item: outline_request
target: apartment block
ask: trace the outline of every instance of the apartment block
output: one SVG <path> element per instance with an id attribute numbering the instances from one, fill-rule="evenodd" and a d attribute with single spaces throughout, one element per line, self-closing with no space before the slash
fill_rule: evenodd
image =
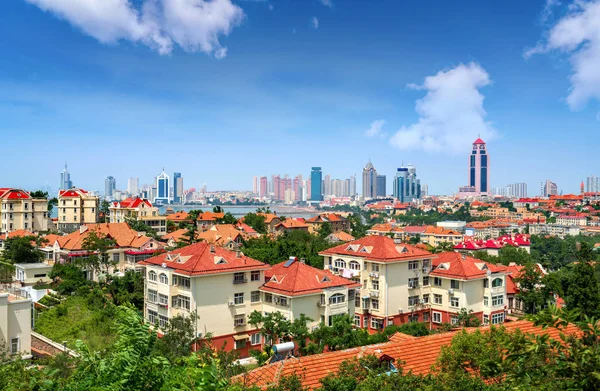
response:
<path id="1" fill-rule="evenodd" d="M 28 230 L 33 232 L 48 231 L 48 202 L 46 198 L 32 198 L 30 193 L 20 189 L 4 188 L 0 188 L 1 220 L 1 232 L 7 233 L 17 230 Z"/>
<path id="2" fill-rule="evenodd" d="M 19 355 L 26 357 L 30 355 L 31 349 L 31 308 L 32 302 L 30 298 L 26 297 L 26 293 L 21 294 L 20 290 L 16 289 L 10 292 L 0 288 L 0 347 L 4 347 L 10 355 Z"/>
<path id="3" fill-rule="evenodd" d="M 167 217 L 159 215 L 159 208 L 153 205 L 149 200 L 142 198 L 128 198 L 121 201 L 112 202 L 109 208 L 110 219 L 110 223 L 120 223 L 125 222 L 129 219 L 141 221 L 155 230 L 158 236 L 164 236 L 167 232 Z"/>
<path id="4" fill-rule="evenodd" d="M 72 232 L 76 230 L 83 224 L 93 224 L 98 222 L 99 206 L 99 197 L 91 194 L 87 190 L 76 188 L 72 188 L 65 190 L 60 190 L 58 197 L 58 229 L 62 232 Z"/>

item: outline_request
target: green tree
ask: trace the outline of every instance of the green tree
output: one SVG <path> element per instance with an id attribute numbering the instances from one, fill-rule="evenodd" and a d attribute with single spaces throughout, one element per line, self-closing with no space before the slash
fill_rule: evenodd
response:
<path id="1" fill-rule="evenodd" d="M 527 263 L 519 276 L 514 279 L 519 288 L 519 292 L 516 297 L 521 300 L 523 305 L 523 311 L 527 314 L 532 314 L 536 313 L 546 306 L 546 304 L 553 298 L 547 287 L 544 287 L 542 280 L 543 276 L 536 264 L 531 263 Z"/>
<path id="2" fill-rule="evenodd" d="M 267 226 L 265 222 L 265 218 L 264 216 L 253 213 L 249 213 L 244 216 L 244 223 L 253 228 L 257 232 L 262 234 L 266 234 L 267 232 Z"/>
<path id="3" fill-rule="evenodd" d="M 143 221 L 134 219 L 134 218 L 127 217 L 126 216 L 125 221 L 131 229 L 132 229 L 138 232 L 142 232 L 147 236 L 154 239 L 157 239 L 158 237 L 156 230 L 151 227 L 145 223 Z"/>
<path id="4" fill-rule="evenodd" d="M 223 213 L 223 210 L 221 206 L 217 205 L 213 207 L 213 213 Z"/>
<path id="5" fill-rule="evenodd" d="M 108 236 L 92 230 L 88 233 L 83 242 L 82 248 L 87 252 L 87 256 L 83 257 L 76 257 L 76 263 L 79 266 L 91 271 L 95 276 L 99 273 L 108 271 L 109 267 L 114 266 L 114 261 L 109 258 L 108 250 L 116 245 L 115 240 Z"/>
<path id="6" fill-rule="evenodd" d="M 32 191 L 30 194 L 31 197 L 35 199 L 47 199 L 48 197 L 49 196 L 47 191 L 37 190 L 36 191 Z"/>
<path id="7" fill-rule="evenodd" d="M 192 344 L 196 341 L 196 321 L 198 318 L 197 314 L 194 310 L 188 317 L 181 314 L 171 318 L 163 329 L 164 335 L 157 342 L 157 350 L 172 363 L 183 357 L 189 356 Z"/>
<path id="8" fill-rule="evenodd" d="M 110 203 L 106 200 L 102 200 L 100 204 L 99 213 L 100 217 L 99 220 L 101 223 L 106 223 L 110 221 L 109 216 L 110 212 L 109 207 L 110 209 Z"/>
<path id="9" fill-rule="evenodd" d="M 141 273 L 131 270 L 127 270 L 122 277 L 113 277 L 109 284 L 106 286 L 105 290 L 112 299 L 115 305 L 121 305 L 130 304 L 139 310 L 143 310 L 144 300 L 144 279 Z"/>
<path id="10" fill-rule="evenodd" d="M 318 233 L 319 237 L 323 238 L 324 239 L 328 237 L 333 231 L 330 223 L 323 223 L 319 228 Z"/>
<path id="11" fill-rule="evenodd" d="M 481 325 L 481 323 L 479 319 L 473 314 L 473 310 L 469 310 L 468 312 L 466 308 L 461 308 L 461 309 L 458 314 L 458 317 L 457 324 L 464 327 L 477 327 Z"/>
<path id="12" fill-rule="evenodd" d="M 226 212 L 223 218 L 216 219 L 216 222 L 219 224 L 236 224 L 238 220 L 229 212 Z"/>
<path id="13" fill-rule="evenodd" d="M 190 210 L 188 213 L 188 219 L 191 220 L 192 224 L 196 224 L 195 223 L 199 215 L 203 213 L 203 211 L 199 209 L 194 209 L 196 210 Z"/>
<path id="14" fill-rule="evenodd" d="M 43 258 L 42 252 L 37 249 L 33 243 L 35 243 L 36 237 L 32 236 L 25 236 L 23 237 L 14 237 L 6 239 L 5 243 L 5 247 L 2 255 L 4 259 L 6 259 L 13 264 L 26 263 L 39 263 Z"/>

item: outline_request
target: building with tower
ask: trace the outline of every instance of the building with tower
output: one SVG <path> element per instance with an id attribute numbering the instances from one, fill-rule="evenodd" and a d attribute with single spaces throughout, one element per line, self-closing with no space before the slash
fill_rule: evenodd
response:
<path id="1" fill-rule="evenodd" d="M 558 195 L 558 189 L 556 184 L 550 180 L 547 180 L 541 184 L 541 195 L 545 197 L 548 197 L 552 195 Z"/>
<path id="2" fill-rule="evenodd" d="M 368 198 L 373 198 L 377 196 L 377 172 L 370 160 L 369 161 L 363 170 L 363 177 L 362 175 L 363 183 L 363 198 L 367 199 Z"/>
<path id="3" fill-rule="evenodd" d="M 394 179 L 393 188 L 393 196 L 401 202 L 410 202 L 421 198 L 421 185 L 416 173 L 416 167 L 410 164 L 406 167 L 402 167 L 398 168 Z"/>
<path id="4" fill-rule="evenodd" d="M 70 178 L 70 174 L 67 169 L 67 165 L 65 162 L 65 166 L 63 171 L 60 176 L 60 190 L 65 190 L 69 189 L 73 187 L 73 183 Z"/>
<path id="5" fill-rule="evenodd" d="M 153 201 L 155 203 L 161 203 L 166 204 L 170 203 L 171 199 L 169 184 L 169 176 L 165 173 L 164 168 L 162 172 L 156 179 L 156 195 Z"/>
<path id="6" fill-rule="evenodd" d="M 322 182 L 322 174 L 321 167 L 312 167 L 311 174 L 310 197 L 311 201 L 315 202 L 319 202 L 323 200 Z"/>
<path id="7" fill-rule="evenodd" d="M 489 157 L 487 153 L 486 143 L 480 138 L 479 138 L 473 142 L 473 146 L 470 158 L 469 171 L 469 186 L 473 187 L 475 192 L 478 195 L 487 195 L 490 193 L 489 184 L 490 180 L 489 161 Z"/>

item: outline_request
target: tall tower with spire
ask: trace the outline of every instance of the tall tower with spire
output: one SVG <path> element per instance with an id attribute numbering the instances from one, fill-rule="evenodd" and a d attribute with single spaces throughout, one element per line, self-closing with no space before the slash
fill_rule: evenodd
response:
<path id="1" fill-rule="evenodd" d="M 485 195 L 490 193 L 489 185 L 490 181 L 489 160 L 489 156 L 487 152 L 486 144 L 480 137 L 474 141 L 469 164 L 469 186 L 474 187 L 476 195 Z"/>
<path id="2" fill-rule="evenodd" d="M 367 164 L 363 170 L 362 180 L 363 192 L 363 196 L 365 199 L 369 198 L 373 198 L 377 196 L 377 172 L 370 160 L 369 160 Z"/>
<path id="3" fill-rule="evenodd" d="M 67 169 L 67 164 L 65 161 L 65 164 L 63 172 L 61 172 L 60 177 L 60 187 L 59 185 L 60 190 L 65 190 L 69 189 L 73 187 L 73 184 L 70 178 L 70 174 Z"/>

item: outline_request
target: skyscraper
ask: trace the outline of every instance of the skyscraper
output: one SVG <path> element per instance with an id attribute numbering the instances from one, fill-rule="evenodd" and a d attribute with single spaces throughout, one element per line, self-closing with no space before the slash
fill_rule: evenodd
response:
<path id="1" fill-rule="evenodd" d="M 363 178 L 362 176 L 363 181 L 362 186 L 363 184 L 363 198 L 374 198 L 377 194 L 377 184 L 376 180 L 377 176 L 377 172 L 370 160 L 363 170 Z"/>
<path id="2" fill-rule="evenodd" d="M 600 182 L 598 177 L 594 175 L 590 175 L 592 176 L 587 177 L 587 192 L 592 192 L 596 193 L 600 192 Z"/>
<path id="3" fill-rule="evenodd" d="M 386 176 L 384 175 L 377 175 L 376 180 L 376 196 L 379 197 L 385 197 L 386 195 Z"/>
<path id="4" fill-rule="evenodd" d="M 67 169 L 67 165 L 65 162 L 65 166 L 63 172 L 61 173 L 60 186 L 60 190 L 65 190 L 69 189 L 73 187 L 73 184 L 70 178 L 70 174 Z"/>
<path id="5" fill-rule="evenodd" d="M 253 179 L 253 194 L 258 195 L 259 193 L 260 188 L 260 184 L 259 177 L 258 176 L 254 176 Z"/>
<path id="6" fill-rule="evenodd" d="M 264 177 L 264 176 L 260 178 L 260 191 L 259 195 L 261 198 L 267 196 L 268 188 L 268 182 L 267 177 Z"/>
<path id="7" fill-rule="evenodd" d="M 162 172 L 156 179 L 156 195 L 154 199 L 154 203 L 163 203 L 168 204 L 171 200 L 171 196 L 169 190 L 170 190 L 169 185 L 169 176 L 165 173 L 164 168 Z"/>
<path id="8" fill-rule="evenodd" d="M 410 202 L 421 198 L 421 189 L 420 180 L 417 179 L 416 168 L 409 164 L 408 167 L 402 167 L 398 168 L 394 179 L 393 190 L 393 196 L 401 202 Z"/>
<path id="9" fill-rule="evenodd" d="M 139 178 L 136 178 L 132 177 L 128 179 L 128 183 L 127 190 L 128 194 L 131 195 L 135 196 L 139 194 Z"/>
<path id="10" fill-rule="evenodd" d="M 548 197 L 552 195 L 558 195 L 558 189 L 556 184 L 550 180 L 547 180 L 541 184 L 542 196 Z"/>
<path id="11" fill-rule="evenodd" d="M 105 180 L 105 198 L 107 198 L 112 199 L 114 195 L 114 192 L 116 188 L 116 181 L 114 177 L 110 176 L 108 176 Z"/>
<path id="12" fill-rule="evenodd" d="M 177 172 L 176 171 L 173 175 L 173 195 L 172 193 L 173 202 L 178 203 L 182 202 L 183 192 L 183 179 L 181 173 Z"/>
<path id="13" fill-rule="evenodd" d="M 489 194 L 489 180 L 490 176 L 489 167 L 489 157 L 487 154 L 486 143 L 480 138 L 479 138 L 473 142 L 473 146 L 470 158 L 469 185 L 474 188 L 475 195 L 482 195 Z"/>
<path id="14" fill-rule="evenodd" d="M 310 182 L 311 190 L 310 194 L 311 196 L 311 201 L 323 201 L 322 182 L 322 174 L 321 167 L 312 167 L 311 176 L 311 184 Z"/>
<path id="15" fill-rule="evenodd" d="M 323 181 L 323 195 L 326 196 L 332 195 L 331 178 L 329 174 L 326 174 Z"/>
<path id="16" fill-rule="evenodd" d="M 356 177 L 355 175 L 351 175 L 349 179 L 349 196 L 353 197 L 356 196 Z"/>

